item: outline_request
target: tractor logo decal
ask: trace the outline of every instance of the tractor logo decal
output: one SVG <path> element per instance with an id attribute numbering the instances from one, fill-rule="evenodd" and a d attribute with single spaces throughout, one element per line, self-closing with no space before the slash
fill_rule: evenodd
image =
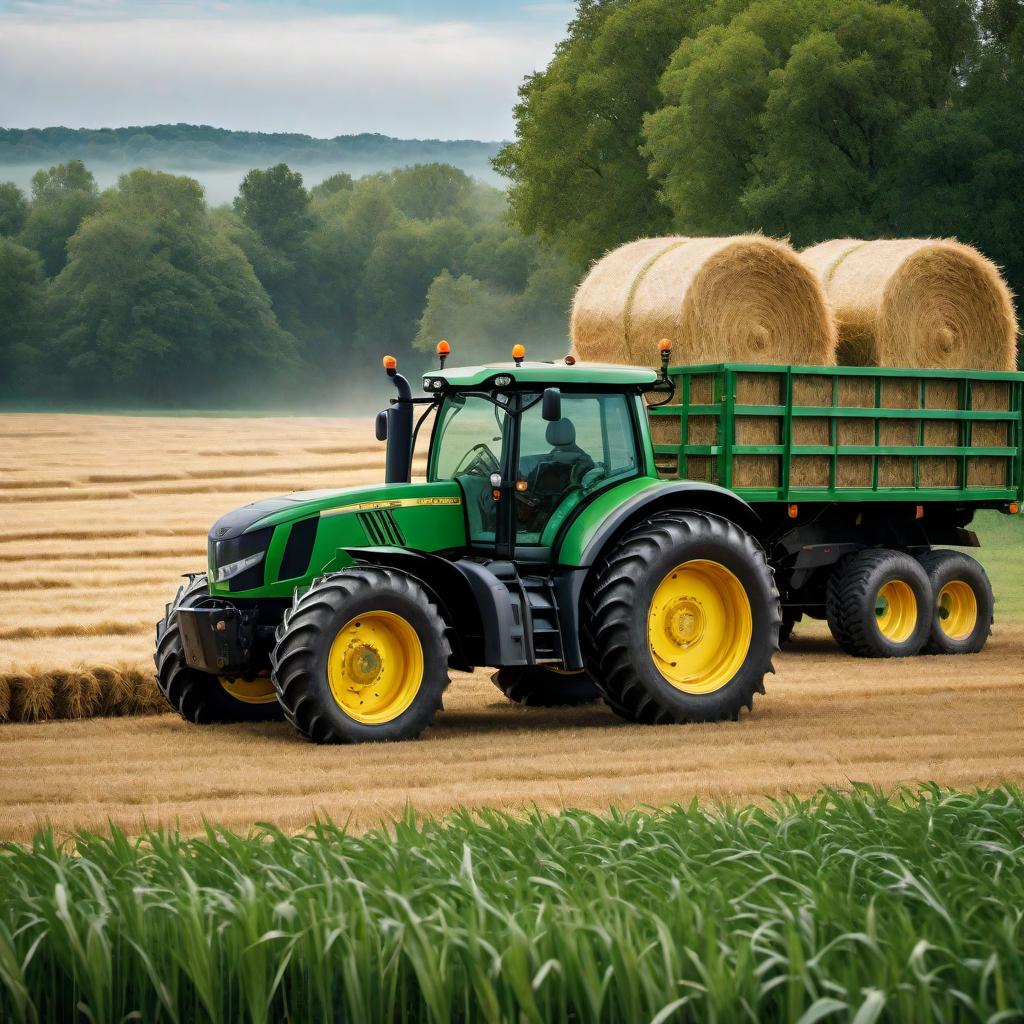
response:
<path id="1" fill-rule="evenodd" d="M 455 496 L 431 496 L 410 498 L 381 500 L 358 503 L 320 511 L 320 517 L 334 516 L 354 512 L 395 509 L 399 508 L 461 505 L 462 501 L 461 497 Z"/>

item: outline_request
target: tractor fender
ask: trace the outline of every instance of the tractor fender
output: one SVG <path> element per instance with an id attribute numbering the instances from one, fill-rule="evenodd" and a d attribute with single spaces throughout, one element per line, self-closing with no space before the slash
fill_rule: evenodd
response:
<path id="1" fill-rule="evenodd" d="M 692 481 L 660 481 L 651 479 L 649 486 L 637 487 L 637 481 L 628 481 L 603 493 L 576 518 L 564 535 L 559 550 L 559 564 L 589 569 L 598 561 L 608 545 L 635 523 L 655 513 L 676 509 L 708 512 L 729 520 L 749 532 L 757 534 L 760 518 L 755 510 L 733 491 L 714 484 Z"/>

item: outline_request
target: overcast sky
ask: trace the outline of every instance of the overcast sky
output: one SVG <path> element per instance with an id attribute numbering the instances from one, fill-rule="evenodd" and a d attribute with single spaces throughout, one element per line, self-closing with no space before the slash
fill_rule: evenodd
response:
<path id="1" fill-rule="evenodd" d="M 0 0 L 0 127 L 104 127 L 173 122 L 203 123 L 233 129 L 301 132 L 320 137 L 375 131 L 399 137 L 505 139 L 512 135 L 512 107 L 523 76 L 546 65 L 572 14 L 572 4 L 561 0 L 483 0 L 477 4 L 462 0 L 299 0 L 291 3 L 257 0 Z"/>

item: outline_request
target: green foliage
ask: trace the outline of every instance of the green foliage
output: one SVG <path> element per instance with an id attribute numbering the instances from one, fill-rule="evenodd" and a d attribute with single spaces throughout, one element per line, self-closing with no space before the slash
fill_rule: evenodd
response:
<path id="1" fill-rule="evenodd" d="M 706 812 L 694 805 L 657 811 L 532 813 L 521 819 L 486 810 L 422 823 L 411 816 L 359 837 L 323 822 L 294 837 L 266 827 L 244 837 L 210 826 L 197 839 L 154 831 L 135 841 L 116 830 L 108 837 L 84 834 L 64 846 L 40 832 L 29 847 L 7 843 L 0 852 L 0 1014 L 5 1020 L 416 1021 L 788 1021 L 916 1022 L 1013 1019 L 1024 1000 L 1024 859 L 1020 857 L 1024 796 L 1014 786 L 959 794 L 931 786 L 887 798 L 865 787 L 757 807 Z"/>
<path id="2" fill-rule="evenodd" d="M 242 181 L 234 206 L 243 221 L 250 227 L 269 245 L 280 248 L 297 245 L 311 226 L 307 213 L 310 197 L 303 184 L 303 177 L 283 163 L 266 170 L 252 169 Z"/>
<path id="3" fill-rule="evenodd" d="M 842 236 L 957 235 L 1003 265 L 1014 291 L 1024 294 L 1024 107 L 1024 6 L 1017 0 L 730 0 L 670 4 L 672 11 L 654 19 L 655 0 L 584 0 L 548 68 L 525 81 L 516 113 L 517 137 L 494 162 L 512 180 L 511 209 L 519 226 L 561 242 L 581 260 L 593 260 L 610 247 L 640 235 L 664 231 L 712 235 L 757 230 L 790 237 L 798 246 Z M 635 28 L 634 40 L 623 40 L 619 26 Z"/>
<path id="4" fill-rule="evenodd" d="M 499 341 L 503 352 L 511 326 L 537 357 L 565 351 L 568 301 L 578 268 L 508 225 L 502 195 L 450 166 L 421 165 L 355 180 L 340 172 L 307 192 L 301 175 L 285 165 L 249 171 L 233 206 L 208 210 L 200 185 L 191 178 L 138 170 L 122 177 L 117 187 L 97 198 L 87 168 L 69 165 L 37 174 L 34 198 L 21 239 L 35 242 L 44 260 L 52 255 L 57 275 L 9 326 L 21 349 L 48 367 L 47 388 L 31 390 L 32 374 L 21 373 L 10 397 L 43 394 L 95 400 L 194 406 L 197 400 L 251 403 L 272 395 L 275 404 L 331 402 L 356 392 L 363 379 L 375 379 L 379 355 L 385 351 L 423 363 L 412 342 L 426 331 L 457 336 L 465 361 L 479 359 Z M 40 225 L 68 208 L 69 197 L 88 200 L 88 217 L 79 220 L 67 246 L 73 256 L 66 268 L 64 230 L 51 232 L 53 246 L 39 240 Z M 451 300 L 477 301 L 447 284 L 467 274 L 493 300 L 469 311 Z M 433 282 L 438 295 L 424 324 Z"/>
<path id="5" fill-rule="evenodd" d="M 660 200 L 641 152 L 643 115 L 659 106 L 658 80 L 673 50 L 711 0 L 580 0 L 577 14 L 547 69 L 529 76 L 519 90 L 520 100 L 515 109 L 516 137 L 494 160 L 494 168 L 511 179 L 510 208 L 519 230 L 558 242 L 577 259 L 588 259 L 613 246 L 644 234 L 659 234 L 670 225 L 670 213 Z"/>
<path id="6" fill-rule="evenodd" d="M 41 262 L 37 254 L 11 239 L 0 237 L 0 391 L 9 394 L 35 390 L 37 385 L 46 386 L 43 381 L 37 381 L 34 371 L 40 370 L 35 357 L 39 314 L 43 296 L 43 276 Z"/>
<path id="7" fill-rule="evenodd" d="M 99 202 L 95 178 L 79 160 L 73 160 L 36 172 L 32 179 L 33 202 L 21 235 L 21 241 L 41 255 L 46 275 L 52 277 L 59 273 L 67 261 L 67 243 L 86 217 L 96 210 Z"/>
<path id="8" fill-rule="evenodd" d="M 277 326 L 269 299 L 240 249 L 214 228 L 196 181 L 139 169 L 121 178 L 117 188 L 104 195 L 99 212 L 87 220 L 71 241 L 69 262 L 50 287 L 48 314 L 53 326 L 52 353 L 66 365 L 77 390 L 181 404 L 200 396 L 237 389 L 271 372 L 283 373 L 296 364 L 296 341 Z"/>
<path id="9" fill-rule="evenodd" d="M 0 182 L 0 236 L 14 236 L 20 232 L 28 215 L 29 207 L 24 193 L 12 182 Z"/>
<path id="10" fill-rule="evenodd" d="M 468 210 L 473 190 L 472 179 L 462 171 L 450 165 L 435 163 L 397 170 L 391 174 L 389 191 L 395 206 L 408 217 L 423 220 L 429 220 L 464 215 Z"/>
<path id="11" fill-rule="evenodd" d="M 507 359 L 512 345 L 520 341 L 520 318 L 514 297 L 467 274 L 455 278 L 446 269 L 432 281 L 427 294 L 427 300 L 415 340 L 416 348 L 432 353 L 438 340 L 444 337 L 453 344 L 457 359 L 461 361 L 464 339 L 470 343 L 473 359 L 483 362 L 498 358 Z"/>

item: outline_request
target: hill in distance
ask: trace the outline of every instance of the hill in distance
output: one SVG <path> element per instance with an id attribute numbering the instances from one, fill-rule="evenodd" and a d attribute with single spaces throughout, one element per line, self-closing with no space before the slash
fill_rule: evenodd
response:
<path id="1" fill-rule="evenodd" d="M 12 180 L 26 190 L 34 170 L 75 158 L 86 162 L 103 188 L 113 183 L 120 174 L 139 165 L 191 176 L 203 183 L 211 205 L 231 201 L 244 174 L 253 167 L 267 167 L 282 162 L 303 173 L 307 186 L 341 170 L 357 176 L 419 163 L 442 162 L 452 164 L 479 179 L 497 186 L 503 184 L 489 164 L 503 143 L 472 140 L 399 139 L 379 134 L 341 135 L 328 140 L 295 133 L 269 133 L 234 131 L 203 125 L 177 124 L 117 128 L 79 129 L 60 127 L 18 129 L 0 128 L 0 180 Z"/>

